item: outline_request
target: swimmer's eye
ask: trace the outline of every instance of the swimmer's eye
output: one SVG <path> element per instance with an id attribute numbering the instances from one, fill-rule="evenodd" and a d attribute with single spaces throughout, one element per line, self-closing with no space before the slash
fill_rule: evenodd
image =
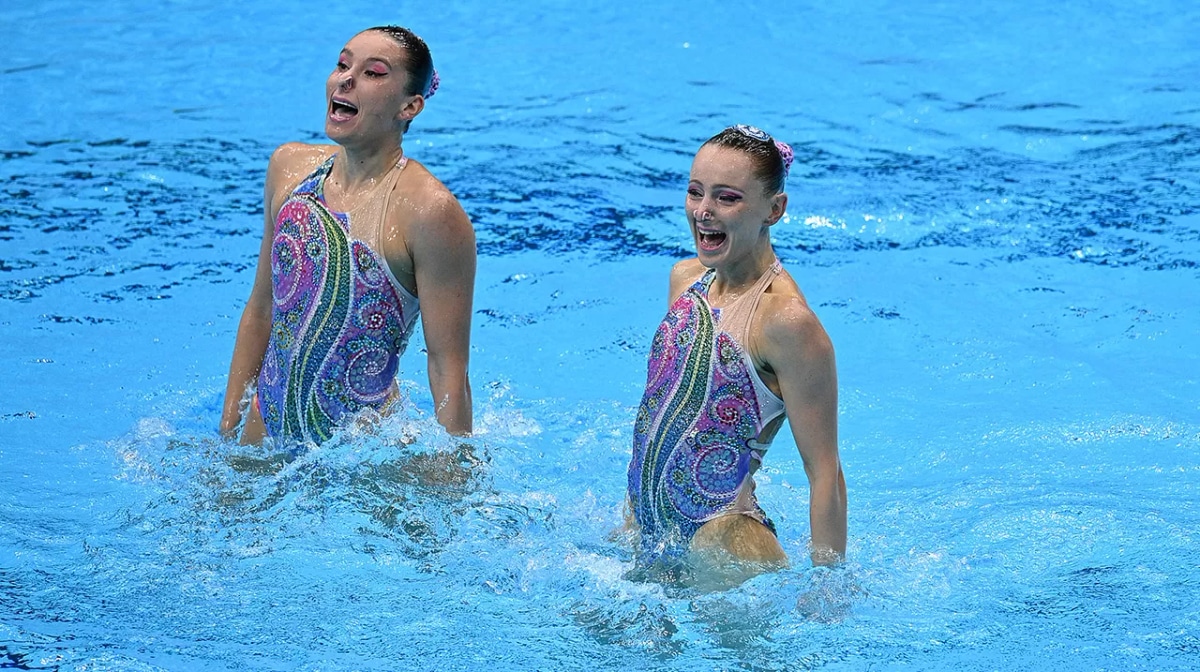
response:
<path id="1" fill-rule="evenodd" d="M 344 71 L 349 68 L 348 64 L 344 61 L 339 60 L 335 66 L 338 71 Z"/>
<path id="2" fill-rule="evenodd" d="M 702 191 L 696 188 L 690 188 L 686 191 L 689 198 L 696 198 L 698 199 L 703 197 Z"/>
<path id="3" fill-rule="evenodd" d="M 387 75 L 387 72 L 383 71 L 371 70 L 366 70 L 364 74 L 370 77 L 382 77 Z"/>
<path id="4" fill-rule="evenodd" d="M 722 193 L 717 196 L 717 200 L 720 202 L 730 204 L 735 203 L 741 200 L 741 196 L 737 194 L 729 193 Z"/>

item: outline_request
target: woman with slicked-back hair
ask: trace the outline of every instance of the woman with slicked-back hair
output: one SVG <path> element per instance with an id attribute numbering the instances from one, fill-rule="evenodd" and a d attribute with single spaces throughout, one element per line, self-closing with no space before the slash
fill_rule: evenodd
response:
<path id="1" fill-rule="evenodd" d="M 385 414 L 397 399 L 399 359 L 420 316 L 427 351 L 429 382 L 438 421 L 452 434 L 465 435 L 472 431 L 471 392 L 467 373 L 476 255 L 474 228 L 454 195 L 422 165 L 404 154 L 403 138 L 440 84 L 427 45 L 411 31 L 397 26 L 380 26 L 358 33 L 344 46 L 326 83 L 325 133 L 333 144 L 286 143 L 277 149 L 269 161 L 264 192 L 265 226 L 254 283 L 237 332 L 220 426 L 222 433 L 256 445 L 266 437 L 285 443 L 321 443 L 342 423 L 366 410 Z"/>
<path id="2" fill-rule="evenodd" d="M 783 421 L 788 420 L 810 484 L 811 561 L 822 566 L 841 562 L 846 548 L 846 487 L 837 448 L 837 385 L 833 345 L 796 283 L 775 256 L 769 231 L 787 211 L 785 184 L 793 150 L 754 126 L 738 125 L 723 130 L 702 145 L 693 159 L 685 201 L 686 214 L 698 255 L 675 264 L 669 280 L 669 310 L 653 339 L 645 390 L 635 424 L 632 456 L 628 470 L 628 528 L 635 537 L 638 571 L 723 586 L 789 564 L 772 523 L 757 501 L 753 476 Z"/>

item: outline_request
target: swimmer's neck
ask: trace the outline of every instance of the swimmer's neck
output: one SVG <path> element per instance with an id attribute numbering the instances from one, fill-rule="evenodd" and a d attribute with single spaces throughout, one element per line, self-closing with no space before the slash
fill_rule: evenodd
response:
<path id="1" fill-rule="evenodd" d="M 768 245 L 750 258 L 742 260 L 735 264 L 723 265 L 715 267 L 715 275 L 709 289 L 709 297 L 714 300 L 727 295 L 735 297 L 739 296 L 752 287 L 775 261 L 776 257 L 772 247 Z"/>
<path id="2" fill-rule="evenodd" d="M 355 146 L 339 145 L 338 154 L 331 172 L 331 178 L 345 189 L 352 190 L 358 186 L 370 184 L 378 180 L 391 171 L 400 161 L 404 155 L 402 141 L 398 140 L 395 144 L 363 146 Z"/>

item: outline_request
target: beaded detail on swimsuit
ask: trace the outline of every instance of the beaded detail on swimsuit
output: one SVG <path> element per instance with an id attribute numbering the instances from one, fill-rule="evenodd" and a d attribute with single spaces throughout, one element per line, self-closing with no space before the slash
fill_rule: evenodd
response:
<path id="1" fill-rule="evenodd" d="M 738 324 L 728 324 L 706 299 L 715 274 L 711 270 L 675 300 L 655 334 L 649 359 L 647 383 L 635 424 L 632 458 L 628 470 L 628 496 L 641 533 L 640 561 L 681 554 L 701 525 L 714 518 L 734 511 L 753 516 L 774 529 L 754 500 L 752 476 L 766 448 L 757 441 L 770 442 L 763 430 L 783 414 L 782 401 L 759 381 L 748 353 L 730 331 L 745 341 L 748 320 L 758 300 L 780 270 L 777 260 L 755 287 L 725 310 L 742 314 Z"/>
<path id="2" fill-rule="evenodd" d="M 350 215 L 332 211 L 324 201 L 324 184 L 336 158 L 331 156 L 294 190 L 277 215 L 272 250 L 273 317 L 269 341 L 258 382 L 258 402 L 268 434 L 276 440 L 319 443 L 329 438 L 340 418 L 367 408 L 381 410 L 395 398 L 400 354 L 404 351 L 419 309 L 417 299 L 396 281 L 385 261 L 369 244 L 350 236 Z M 382 180 L 387 188 L 379 197 L 386 199 L 404 164 L 404 159 Z M 381 218 L 386 206 L 375 209 Z"/>

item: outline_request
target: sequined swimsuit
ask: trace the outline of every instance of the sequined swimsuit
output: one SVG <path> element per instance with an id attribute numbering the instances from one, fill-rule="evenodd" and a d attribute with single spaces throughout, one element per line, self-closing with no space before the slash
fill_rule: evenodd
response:
<path id="1" fill-rule="evenodd" d="M 784 412 L 783 402 L 761 380 L 746 349 L 749 320 L 762 294 L 781 270 L 777 260 L 754 288 L 722 311 L 712 308 L 706 298 L 716 273 L 710 270 L 675 300 L 655 334 L 649 359 L 647 383 L 635 424 L 632 458 L 628 470 L 628 495 L 640 532 L 639 561 L 681 555 L 698 529 L 706 522 L 723 515 L 746 514 L 774 529 L 755 499 L 753 476 Z"/>
<path id="2" fill-rule="evenodd" d="M 379 192 L 375 209 L 360 218 L 366 223 L 352 228 L 351 214 L 334 212 L 324 202 L 324 185 L 336 158 L 332 156 L 296 187 L 278 213 L 272 245 L 271 267 L 274 304 L 270 338 L 258 380 L 257 400 L 269 436 L 276 440 L 319 443 L 329 438 L 340 419 L 363 409 L 382 409 L 397 396 L 396 373 L 419 309 L 418 300 L 399 283 L 377 250 L 387 199 L 404 164 L 404 158 L 380 181 L 386 192 Z M 350 235 L 360 232 L 375 245 Z"/>

